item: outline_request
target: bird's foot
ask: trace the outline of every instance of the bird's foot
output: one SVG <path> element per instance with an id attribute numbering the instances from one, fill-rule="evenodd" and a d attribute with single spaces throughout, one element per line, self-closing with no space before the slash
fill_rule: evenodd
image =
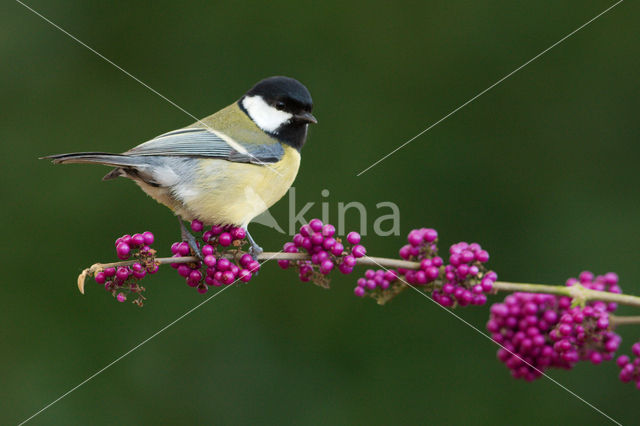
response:
<path id="1" fill-rule="evenodd" d="M 248 253 L 252 256 L 253 260 L 258 260 L 258 256 L 264 251 L 261 247 L 256 244 L 252 244 L 252 245 L 249 249 Z"/>
<path id="2" fill-rule="evenodd" d="M 250 234 L 246 228 L 245 227 L 247 237 L 251 245 L 249 249 L 249 254 L 252 256 L 253 260 L 257 261 L 258 260 L 258 256 L 264 251 L 255 241 Z"/>
<path id="3" fill-rule="evenodd" d="M 258 257 L 263 251 L 264 250 L 253 241 L 252 240 L 252 244 L 248 251 L 253 260 L 257 262 L 258 261 Z M 254 276 L 258 276 L 259 272 L 259 270 L 253 270 L 252 272 Z"/>
<path id="4" fill-rule="evenodd" d="M 181 237 L 183 241 L 187 242 L 192 251 L 202 262 L 203 256 L 199 248 L 196 240 L 194 236 L 189 232 L 181 219 L 179 218 L 181 229 Z"/>

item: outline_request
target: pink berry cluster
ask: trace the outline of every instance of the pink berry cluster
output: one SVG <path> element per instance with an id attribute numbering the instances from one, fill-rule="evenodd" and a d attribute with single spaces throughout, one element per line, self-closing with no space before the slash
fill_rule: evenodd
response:
<path id="1" fill-rule="evenodd" d="M 607 312 L 590 306 L 583 307 L 573 307 L 561 316 L 559 322 L 548 335 L 553 342 L 553 348 L 567 362 L 573 364 L 580 360 L 589 360 L 594 364 L 598 364 L 604 361 L 613 359 L 613 355 L 619 346 L 621 339 L 618 335 L 609 330 L 609 316 Z"/>
<path id="2" fill-rule="evenodd" d="M 202 255 L 202 261 L 186 263 L 174 263 L 170 265 L 185 279 L 188 286 L 196 288 L 199 293 L 203 294 L 207 292 L 209 287 L 213 286 L 217 287 L 232 284 L 238 281 L 247 282 L 260 270 L 260 264 L 247 253 L 242 253 L 238 250 L 245 242 L 246 232 L 243 228 L 237 227 L 213 225 L 205 231 L 202 222 L 195 220 L 191 224 L 191 229 L 197 234 L 196 239 Z M 174 257 L 181 257 L 188 256 L 193 254 L 187 242 L 176 242 L 170 247 Z"/>
<path id="3" fill-rule="evenodd" d="M 127 234 L 115 240 L 116 251 L 118 258 L 122 260 L 128 260 L 134 253 L 133 252 L 137 250 L 140 252 L 147 252 L 150 250 L 150 246 L 154 241 L 154 235 L 150 231 L 146 231 L 140 234 L 138 233 L 131 235 Z"/>
<path id="4" fill-rule="evenodd" d="M 612 359 L 622 339 L 610 329 L 609 314 L 616 307 L 599 301 L 589 303 L 585 307 L 577 306 L 571 307 L 571 297 L 546 294 L 514 293 L 505 298 L 503 303 L 497 303 L 491 306 L 487 328 L 494 340 L 502 346 L 497 353 L 498 358 L 510 369 L 513 377 L 530 381 L 536 379 L 548 368 L 558 368 L 571 369 L 580 361 L 589 361 L 596 364 Z M 616 275 L 611 273 L 601 276 L 595 277 L 589 272 L 583 272 L 578 280 L 569 278 L 566 285 L 574 285 L 578 282 L 589 288 L 598 287 L 602 291 L 619 290 Z"/>
<path id="5" fill-rule="evenodd" d="M 148 274 L 155 274 L 158 270 L 159 266 L 155 261 L 155 256 L 156 252 L 150 247 L 154 240 L 154 236 L 151 232 L 147 231 L 140 234 L 126 235 L 119 238 L 115 241 L 116 251 L 118 258 L 122 260 L 136 259 L 135 262 L 128 266 L 119 266 L 117 269 L 113 267 L 107 268 L 95 274 L 94 278 L 97 283 L 104 285 L 105 289 L 110 292 L 120 302 L 126 301 L 128 295 L 133 293 L 137 297 L 132 301 L 139 306 L 143 306 L 143 302 L 147 299 L 141 294 L 145 290 L 138 282 Z"/>
<path id="6" fill-rule="evenodd" d="M 399 256 L 408 261 L 419 262 L 419 269 L 377 270 L 367 270 L 363 279 L 359 279 L 354 290 L 355 295 L 361 297 L 368 295 L 377 299 L 379 303 L 384 303 L 400 291 L 403 282 L 432 292 L 433 299 L 444 307 L 475 305 L 486 304 L 486 294 L 492 291 L 497 276 L 495 272 L 487 271 L 484 265 L 489 260 L 489 254 L 479 244 L 462 242 L 451 246 L 449 252 L 449 264 L 445 265 L 442 257 L 438 256 L 438 232 L 430 227 L 411 230 L 407 237 L 408 244 L 399 249 Z"/>
<path id="7" fill-rule="evenodd" d="M 640 342 L 637 342 L 632 345 L 632 352 L 636 358 L 632 360 L 628 355 L 621 355 L 616 361 L 621 370 L 619 374 L 620 380 L 625 383 L 631 382 L 635 382 L 637 388 L 640 389 Z"/>
<path id="8" fill-rule="evenodd" d="M 493 284 L 497 279 L 497 274 L 492 271 L 487 271 L 484 265 L 489 259 L 488 251 L 482 249 L 480 244 L 461 242 L 451 246 L 449 250 L 449 264 L 444 267 L 444 278 L 442 286 L 433 292 L 433 297 L 435 301 L 446 307 L 457 305 L 461 306 L 474 305 L 484 305 L 487 300 L 486 294 L 490 293 L 493 289 Z"/>
<path id="9" fill-rule="evenodd" d="M 300 280 L 304 282 L 312 281 L 317 284 L 327 287 L 328 281 L 325 276 L 329 274 L 336 267 L 342 274 L 351 274 L 356 264 L 356 259 L 366 256 L 366 248 L 360 244 L 361 236 L 355 232 L 350 232 L 346 238 L 347 246 L 344 245 L 341 239 L 335 237 L 336 229 L 332 224 L 325 224 L 318 218 L 311 220 L 308 224 L 301 226 L 299 233 L 295 234 L 292 241 L 285 243 L 283 249 L 285 253 L 305 253 L 312 257 L 308 260 L 291 260 L 281 259 L 277 261 L 281 268 L 286 269 L 293 265 L 297 270 Z"/>
<path id="10" fill-rule="evenodd" d="M 368 291 L 372 292 L 378 289 L 382 291 L 388 290 L 393 284 L 399 281 L 397 271 L 391 269 L 387 270 L 381 269 L 375 270 L 369 269 L 365 271 L 364 277 L 358 279 L 357 284 L 354 290 L 354 294 L 359 297 L 364 297 Z"/>
<path id="11" fill-rule="evenodd" d="M 377 300 L 379 304 L 385 303 L 402 290 L 404 282 L 412 285 L 421 286 L 431 283 L 440 275 L 440 267 L 443 263 L 442 258 L 437 256 L 437 239 L 438 235 L 435 230 L 426 228 L 410 230 L 407 239 L 409 244 L 404 245 L 398 252 L 404 260 L 420 262 L 420 268 L 416 270 L 403 268 L 395 269 L 389 269 L 367 270 L 363 278 L 358 279 L 353 293 L 359 297 L 370 296 Z"/>
<path id="12" fill-rule="evenodd" d="M 603 291 L 620 294 L 622 290 L 618 283 L 620 279 L 616 273 L 610 272 L 603 275 L 594 276 L 592 272 L 583 270 L 577 278 L 569 278 L 566 282 L 566 286 L 573 286 L 579 284 L 590 290 Z M 595 301 L 590 303 L 594 308 L 609 312 L 614 312 L 617 308 L 617 304 L 613 302 L 606 303 L 601 301 Z"/>

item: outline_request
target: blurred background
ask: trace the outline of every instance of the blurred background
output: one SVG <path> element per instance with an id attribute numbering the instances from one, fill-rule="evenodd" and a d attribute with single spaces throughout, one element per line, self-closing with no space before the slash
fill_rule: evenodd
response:
<path id="1" fill-rule="evenodd" d="M 197 117 L 205 116 L 232 102 L 261 78 L 279 73 L 297 78 L 310 88 L 320 124 L 311 129 L 296 184 L 296 205 L 315 202 L 306 218 L 320 216 L 324 200 L 335 218 L 338 202 L 360 201 L 369 209 L 369 235 L 363 240 L 371 255 L 395 256 L 410 229 L 427 225 L 438 229 L 442 247 L 463 240 L 480 242 L 492 255 L 490 265 L 503 280 L 557 284 L 585 269 L 618 272 L 624 291 L 639 295 L 640 156 L 639 3 L 624 2 L 360 177 L 356 174 L 614 3 L 597 0 L 554 2 L 384 1 L 156 2 L 30 0 L 29 5 Z M 33 424 L 489 424 L 601 424 L 608 420 L 546 378 L 530 383 L 514 380 L 495 356 L 495 345 L 423 297 L 407 291 L 384 307 L 352 296 L 356 276 L 334 276 L 331 291 L 298 281 L 295 273 L 267 264 L 253 282 L 225 291 L 35 418 Z M 96 284 L 88 281 L 84 297 L 75 288 L 78 271 L 94 262 L 115 260 L 113 240 L 122 234 L 151 230 L 163 255 L 180 235 L 175 218 L 127 180 L 100 182 L 108 168 L 95 166 L 54 166 L 36 157 L 54 153 L 89 150 L 121 152 L 156 135 L 192 123 L 192 119 L 17 3 L 8 0 L 0 6 L 0 135 L 2 154 L 2 293 L 0 313 L 0 424 L 22 421 L 205 299 L 167 267 L 146 283 L 148 302 L 142 310 L 129 303 L 120 304 Z M 618 368 L 611 362 L 596 366 L 584 363 L 571 371 L 549 371 L 552 377 L 621 423 L 636 423 L 640 391 L 617 380 Z M 377 237 L 370 232 L 380 201 L 396 202 L 401 212 L 401 236 Z M 288 237 L 259 224 L 251 232 L 266 250 L 278 250 Z M 455 310 L 463 318 L 483 330 L 488 316 L 488 306 Z M 639 328 L 621 329 L 624 353 L 640 335 Z M 276 220 L 287 223 L 288 199 L 270 209 Z M 351 215 L 346 228 L 358 226 L 357 215 Z"/>

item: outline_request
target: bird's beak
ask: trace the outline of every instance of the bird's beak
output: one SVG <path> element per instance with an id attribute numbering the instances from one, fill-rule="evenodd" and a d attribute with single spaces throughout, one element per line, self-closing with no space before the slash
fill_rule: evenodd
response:
<path id="1" fill-rule="evenodd" d="M 317 124 L 318 122 L 316 118 L 309 112 L 305 112 L 298 114 L 294 115 L 295 120 L 310 123 Z"/>

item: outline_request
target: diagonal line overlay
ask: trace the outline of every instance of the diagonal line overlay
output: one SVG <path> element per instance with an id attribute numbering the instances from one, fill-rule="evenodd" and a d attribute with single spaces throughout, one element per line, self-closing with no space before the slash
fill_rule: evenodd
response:
<path id="1" fill-rule="evenodd" d="M 620 0 L 615 3 L 547 48 L 470 99 L 416 135 L 357 174 L 360 176 L 448 118 L 498 85 L 584 28 L 623 2 L 625 0 Z M 221 289 L 180 316 L 90 376 L 80 383 L 63 394 L 23 421 L 19 425 L 25 424 L 115 364 L 120 361 L 163 332 L 211 300 L 230 287 L 230 285 Z M 195 116 L 156 90 L 59 26 L 20 0 L 15 1 L 57 29 L 113 66 L 158 96 L 195 120 L 209 130 L 213 130 Z M 493 340 L 485 333 L 452 311 L 440 305 L 427 295 L 412 285 L 403 280 L 402 282 L 427 299 L 492 342 L 506 350 L 540 373 L 552 382 L 615 424 L 620 425 L 617 421 L 545 373 L 523 360 L 519 356 Z M 261 265 L 272 259 L 272 257 L 265 260 Z M 378 264 L 382 269 L 386 268 Z M 263 164 L 270 167 L 268 163 Z M 279 174 L 277 170 L 272 170 Z"/>
<path id="2" fill-rule="evenodd" d="M 21 422 L 17 426 L 21 426 L 28 422 L 82 386 L 96 377 L 109 368 L 123 359 L 136 350 L 186 317 L 239 281 L 239 278 L 232 283 L 224 287 L 203 301 L 199 303 L 166 325 L 114 360 L 60 396 Z M 260 264 L 261 266 L 272 259 L 282 251 L 276 253 L 269 258 L 265 260 Z"/>
<path id="3" fill-rule="evenodd" d="M 585 23 L 550 46 L 529 60 L 488 87 L 429 126 L 416 135 L 382 157 L 361 171 L 356 176 L 358 177 L 377 165 L 427 132 L 451 116 L 510 77 L 531 63 L 587 26 L 599 18 L 624 1 L 620 0 L 609 7 Z"/>
<path id="4" fill-rule="evenodd" d="M 427 299 L 437 306 L 457 319 L 490 341 L 519 359 L 524 363 L 567 392 L 597 412 L 612 422 L 617 425 L 622 426 L 620 423 L 592 404 L 541 370 L 531 364 L 518 355 L 499 343 L 494 341 L 491 337 L 469 322 L 451 310 L 446 308 L 438 303 L 431 297 L 414 286 L 410 284 L 400 277 L 397 277 L 401 282 Z M 367 256 L 370 260 L 382 269 L 388 271 L 389 269 L 381 265 L 373 259 Z"/>
<path id="5" fill-rule="evenodd" d="M 213 129 L 194 115 L 132 74 L 85 43 L 52 21 L 28 5 L 19 0 L 14 0 L 18 3 L 81 45 L 140 84 L 167 102 L 187 115 L 208 130 L 218 135 L 220 132 Z M 282 177 L 281 173 L 268 163 L 263 162 L 257 158 L 241 145 L 228 137 L 222 137 L 222 139 L 235 150 L 252 158 L 257 164 L 268 167 L 271 171 Z"/>

